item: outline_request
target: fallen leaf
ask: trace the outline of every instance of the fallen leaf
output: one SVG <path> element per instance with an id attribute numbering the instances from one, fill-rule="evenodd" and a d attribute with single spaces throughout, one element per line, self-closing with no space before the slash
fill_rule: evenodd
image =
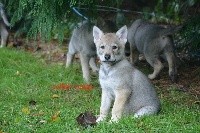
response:
<path id="1" fill-rule="evenodd" d="M 60 90 L 68 90 L 73 87 L 71 86 L 73 85 L 67 84 L 62 83 L 54 86 L 53 85 L 53 89 Z"/>
<path id="2" fill-rule="evenodd" d="M 28 107 L 24 107 L 23 109 L 22 107 L 22 111 L 23 113 L 28 115 L 29 113 L 30 115 L 30 109 Z"/>
<path id="3" fill-rule="evenodd" d="M 93 89 L 93 86 L 89 84 L 85 84 L 83 85 L 79 85 L 74 88 L 78 89 L 83 90 L 88 90 L 88 91 Z"/>
<path id="4" fill-rule="evenodd" d="M 59 95 L 55 94 L 54 95 L 53 93 L 52 98 L 59 98 Z"/>
<path id="5" fill-rule="evenodd" d="M 52 117 L 52 122 L 57 122 L 61 120 L 60 117 Z"/>
<path id="6" fill-rule="evenodd" d="M 59 118 L 60 112 L 61 111 L 58 111 L 51 117 L 51 121 L 54 122 L 60 121 L 60 116 Z"/>
<path id="7" fill-rule="evenodd" d="M 84 127 L 92 126 L 96 125 L 96 118 L 93 114 L 92 112 L 87 111 L 85 112 L 80 114 L 76 119 L 76 120 L 78 123 L 80 125 Z"/>
<path id="8" fill-rule="evenodd" d="M 81 90 L 88 90 L 89 91 L 93 89 L 93 86 L 89 84 L 78 85 L 66 84 L 63 83 L 53 86 L 53 89 L 60 90 L 70 90 L 68 89 L 73 88 Z"/>

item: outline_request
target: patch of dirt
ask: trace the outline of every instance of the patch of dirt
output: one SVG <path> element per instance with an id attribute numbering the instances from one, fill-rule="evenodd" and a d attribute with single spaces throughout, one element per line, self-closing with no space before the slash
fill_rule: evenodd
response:
<path id="1" fill-rule="evenodd" d="M 168 73 L 168 69 L 167 64 L 163 65 L 165 66 L 163 70 L 161 72 L 157 79 L 153 80 L 152 79 L 153 84 L 159 87 L 160 88 L 166 89 L 170 87 L 177 88 L 177 91 L 186 92 L 187 92 L 193 95 L 199 99 L 200 101 L 200 67 L 199 63 L 195 61 L 195 62 L 187 60 L 184 60 L 184 62 L 182 58 L 182 60 L 179 64 L 179 66 L 177 70 L 178 72 L 178 79 L 176 83 L 173 83 L 169 78 Z M 150 69 L 148 74 L 153 72 L 153 68 L 144 60 L 143 60 L 139 62 L 137 68 L 142 69 L 146 68 Z"/>
<path id="2" fill-rule="evenodd" d="M 45 43 L 47 42 L 35 41 L 31 41 L 25 42 L 27 41 L 23 39 L 19 39 L 21 40 L 13 41 L 11 40 L 9 44 L 8 43 L 8 47 L 12 47 L 21 50 L 25 50 L 23 51 L 29 52 L 37 57 L 41 58 L 47 63 L 56 63 L 61 65 L 65 65 L 64 64 L 66 60 L 67 44 L 67 43 L 64 45 L 59 45 L 59 43 L 55 40 L 50 41 L 52 42 Z"/>
<path id="3" fill-rule="evenodd" d="M 162 88 L 166 89 L 170 87 L 173 87 L 177 88 L 177 91 L 187 92 L 193 95 L 199 99 L 200 99 L 200 67 L 198 66 L 184 66 L 178 69 L 178 79 L 177 83 L 172 83 L 168 76 L 168 68 L 164 69 L 164 70 L 163 74 L 161 78 L 157 80 L 153 80 L 153 83 L 158 86 Z"/>

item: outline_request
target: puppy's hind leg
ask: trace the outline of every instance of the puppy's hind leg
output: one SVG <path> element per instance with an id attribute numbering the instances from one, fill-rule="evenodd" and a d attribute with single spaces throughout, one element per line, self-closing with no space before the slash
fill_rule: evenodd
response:
<path id="1" fill-rule="evenodd" d="M 172 81 L 172 82 L 176 82 L 177 80 L 177 70 L 176 61 L 176 57 L 174 53 L 172 52 L 166 52 L 165 55 L 167 59 L 169 67 L 169 76 Z"/>
<path id="2" fill-rule="evenodd" d="M 91 57 L 89 62 L 90 66 L 91 67 L 93 72 L 98 72 L 99 70 L 99 69 L 96 64 L 96 59 L 95 61 L 96 58 L 95 57 Z"/>
<path id="3" fill-rule="evenodd" d="M 0 48 L 2 48 L 2 47 L 6 46 L 8 37 L 8 32 L 4 23 L 2 22 L 0 22 L 1 38 L 1 44 Z"/>
<path id="4" fill-rule="evenodd" d="M 139 53 L 136 48 L 136 47 L 132 45 L 134 44 L 130 44 L 130 61 L 133 65 L 137 65 L 139 57 Z"/>
<path id="5" fill-rule="evenodd" d="M 66 68 L 70 66 L 73 62 L 73 61 L 75 54 L 76 53 L 69 53 L 68 51 L 67 55 L 66 64 Z"/>
<path id="6" fill-rule="evenodd" d="M 90 76 L 89 67 L 89 63 L 90 57 L 88 55 L 81 53 L 80 52 L 80 56 L 82 71 L 84 80 L 88 83 L 90 82 Z"/>
<path id="7" fill-rule="evenodd" d="M 157 107 L 151 106 L 145 106 L 141 108 L 134 114 L 134 118 L 137 118 L 142 116 L 147 115 L 157 114 L 159 110 L 158 109 Z"/>
<path id="8" fill-rule="evenodd" d="M 160 60 L 159 60 L 158 56 L 154 57 L 146 55 L 145 56 L 145 57 L 148 63 L 154 68 L 154 72 L 153 73 L 148 75 L 148 78 L 151 79 L 155 79 L 160 72 L 163 68 L 164 67 Z"/>

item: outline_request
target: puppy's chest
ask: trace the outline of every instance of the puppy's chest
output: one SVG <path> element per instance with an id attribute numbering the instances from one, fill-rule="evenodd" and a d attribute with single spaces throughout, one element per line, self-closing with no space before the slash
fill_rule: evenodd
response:
<path id="1" fill-rule="evenodd" d="M 121 82 L 121 77 L 119 75 L 116 70 L 108 69 L 110 68 L 106 69 L 101 68 L 99 72 L 99 79 L 100 83 L 102 86 L 103 87 L 110 88 L 114 89 L 118 87 L 116 86 L 119 86 L 121 84 L 120 80 Z"/>

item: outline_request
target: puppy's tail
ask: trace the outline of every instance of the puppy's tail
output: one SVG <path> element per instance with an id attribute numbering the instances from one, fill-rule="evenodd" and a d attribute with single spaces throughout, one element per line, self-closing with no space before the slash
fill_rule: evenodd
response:
<path id="1" fill-rule="evenodd" d="M 179 31 L 183 28 L 183 25 L 179 25 L 179 26 L 168 28 L 164 29 L 160 32 L 160 36 L 166 36 L 171 35 Z"/>

